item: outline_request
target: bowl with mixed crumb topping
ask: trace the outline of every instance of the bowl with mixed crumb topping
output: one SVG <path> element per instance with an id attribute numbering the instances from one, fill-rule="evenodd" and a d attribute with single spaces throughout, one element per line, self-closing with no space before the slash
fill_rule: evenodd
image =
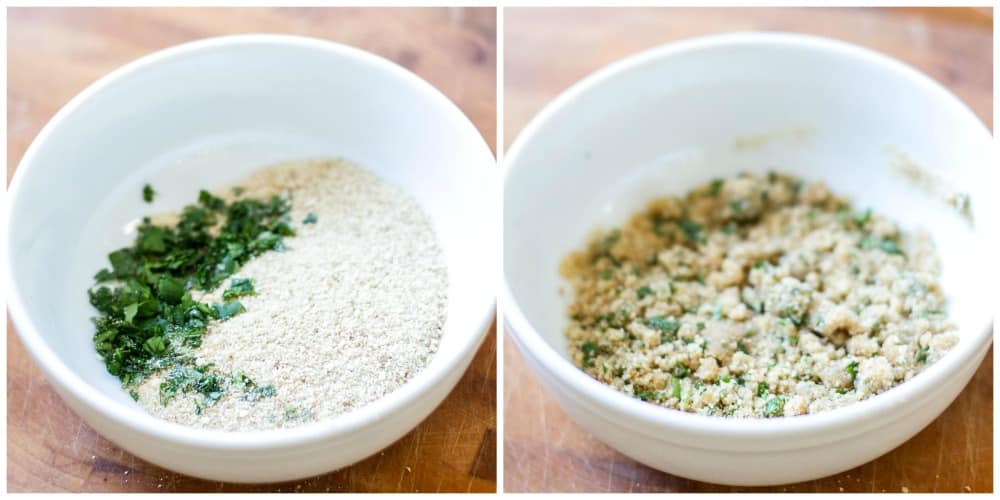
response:
<path id="1" fill-rule="evenodd" d="M 99 433 L 139 457 L 178 472 L 220 481 L 267 482 L 292 480 L 337 469 L 374 454 L 406 434 L 435 409 L 462 376 L 494 320 L 493 266 L 497 249 L 492 153 L 475 127 L 451 101 L 413 73 L 368 52 L 316 39 L 273 35 L 245 35 L 202 40 L 160 51 L 127 65 L 90 86 L 59 111 L 26 151 L 11 184 L 6 255 L 10 313 L 24 346 L 68 405 Z"/>
<path id="2" fill-rule="evenodd" d="M 813 479 L 858 466 L 898 446 L 940 414 L 965 386 L 991 345 L 992 319 L 984 276 L 992 276 L 988 236 L 997 211 L 988 189 L 994 178 L 990 132 L 959 100 L 924 75 L 888 57 L 842 42 L 789 34 L 734 34 L 681 41 L 639 54 L 598 71 L 557 98 L 521 132 L 506 158 L 504 202 L 504 308 L 507 331 L 553 398 L 583 427 L 621 452 L 651 467 L 693 479 L 733 485 L 768 485 Z"/>

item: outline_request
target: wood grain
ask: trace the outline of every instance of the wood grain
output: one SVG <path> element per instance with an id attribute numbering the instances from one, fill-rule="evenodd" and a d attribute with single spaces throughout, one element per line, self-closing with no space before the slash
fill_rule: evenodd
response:
<path id="1" fill-rule="evenodd" d="M 951 89 L 992 128 L 992 20 L 987 9 L 676 9 L 507 9 L 504 13 L 504 134 L 506 146 L 543 105 L 576 81 L 600 67 L 635 52 L 673 40 L 712 33 L 754 30 L 794 31 L 834 37 L 879 50 L 914 65 Z M 546 395 L 513 343 L 504 337 L 504 490 L 511 492 L 542 491 L 577 492 L 723 492 L 748 490 L 692 481 L 662 473 L 639 464 L 603 444 L 577 425 Z M 992 492 L 993 460 L 993 364 L 991 351 L 961 395 L 936 421 L 896 450 L 851 471 L 818 480 L 772 488 L 755 488 L 751 491 L 838 492 L 919 492 L 960 491 Z"/>
<path id="2" fill-rule="evenodd" d="M 33 9 L 8 10 L 8 183 L 27 145 L 59 107 L 94 80 L 133 59 L 168 46 L 208 36 L 250 32 L 288 33 L 324 38 L 357 46 L 396 61 L 429 81 L 460 106 L 495 150 L 496 114 L 496 42 L 494 9 Z M 7 486 L 11 492 L 278 491 L 368 491 L 391 492 L 428 491 L 490 492 L 496 490 L 496 334 L 492 330 L 456 388 L 430 417 L 399 441 L 373 457 L 340 471 L 302 481 L 268 485 L 239 485 L 206 481 L 172 473 L 128 454 L 94 432 L 63 404 L 42 374 L 26 354 L 8 320 L 7 327 Z"/>

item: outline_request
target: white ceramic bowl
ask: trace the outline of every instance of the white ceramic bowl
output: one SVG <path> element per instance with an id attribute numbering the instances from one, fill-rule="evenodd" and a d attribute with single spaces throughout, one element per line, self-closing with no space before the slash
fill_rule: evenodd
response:
<path id="1" fill-rule="evenodd" d="M 422 79 L 384 59 L 353 48 L 314 39 L 268 35 L 249 35 L 208 39 L 171 48 L 133 62 L 94 83 L 58 112 L 30 146 L 19 166 L 10 190 L 6 271 L 9 275 L 9 310 L 25 347 L 69 406 L 98 432 L 137 456 L 181 473 L 223 481 L 264 482 L 296 479 L 339 468 L 369 456 L 403 436 L 429 414 L 452 389 L 472 359 L 494 316 L 498 205 L 493 155 L 476 129 L 454 104 Z M 131 242 L 121 229 L 127 221 L 151 211 L 176 209 L 195 199 L 200 188 L 226 186 L 254 169 L 282 160 L 326 156 L 344 157 L 369 168 L 412 194 L 430 215 L 446 256 L 450 283 L 447 321 L 437 354 L 426 369 L 387 397 L 341 417 L 290 429 L 235 433 L 188 428 L 151 417 L 133 402 L 99 360 L 92 344 L 92 310 L 85 296 L 94 272 L 105 265 L 107 252 Z M 144 183 L 152 182 L 160 194 L 151 208 L 138 196 Z"/>
<path id="2" fill-rule="evenodd" d="M 863 464 L 901 444 L 938 416 L 966 385 L 990 346 L 993 270 L 987 238 L 996 229 L 995 166 L 989 131 L 962 103 L 931 79 L 892 59 L 852 45 L 813 37 L 778 34 L 734 34 L 687 40 L 646 51 L 604 68 L 572 87 L 550 104 L 520 133 L 505 160 L 504 215 L 504 314 L 512 337 L 552 397 L 585 429 L 621 452 L 652 467 L 691 479 L 734 485 L 767 485 L 819 478 Z M 827 182 L 832 189 L 901 223 L 904 228 L 924 227 L 933 235 L 943 262 L 942 284 L 949 301 L 949 315 L 960 327 L 961 342 L 942 360 L 899 387 L 855 405 L 823 413 L 783 419 L 729 419 L 689 414 L 641 402 L 593 380 L 569 362 L 564 337 L 566 298 L 559 295 L 558 260 L 582 244 L 595 225 L 618 225 L 655 195 L 684 193 L 698 183 L 743 171 L 763 173 L 772 168 Z M 895 173 L 892 149 L 899 150 L 971 196 L 976 228 L 971 228 L 953 209 Z"/>

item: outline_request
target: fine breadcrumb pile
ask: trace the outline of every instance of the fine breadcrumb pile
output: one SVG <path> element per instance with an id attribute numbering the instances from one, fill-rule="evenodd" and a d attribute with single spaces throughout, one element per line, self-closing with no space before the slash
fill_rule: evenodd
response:
<path id="1" fill-rule="evenodd" d="M 267 252 L 249 262 L 231 278 L 251 278 L 257 294 L 239 298 L 247 310 L 227 320 L 210 324 L 201 347 L 192 352 L 199 366 L 210 362 L 223 373 L 243 373 L 259 385 L 274 385 L 274 395 L 249 401 L 235 393 L 227 394 L 211 407 L 200 408 L 192 394 L 180 395 L 162 407 L 159 387 L 166 373 L 150 376 L 138 389 L 139 403 L 156 416 L 186 425 L 238 431 L 288 427 L 343 414 L 387 395 L 423 369 L 436 351 L 446 317 L 447 274 L 442 253 L 429 219 L 415 200 L 363 168 L 338 160 L 285 163 L 256 173 L 217 195 L 230 200 L 238 196 L 266 199 L 275 194 L 289 196 L 296 235 L 285 239 L 286 250 Z M 219 301 L 229 283 L 228 279 L 218 289 L 195 299 L 205 302 Z"/>
<path id="2" fill-rule="evenodd" d="M 939 263 L 927 235 L 902 235 L 893 223 L 868 211 L 854 211 L 846 199 L 831 194 L 823 183 L 806 184 L 787 176 L 771 174 L 764 178 L 747 175 L 707 183 L 684 196 L 653 200 L 644 212 L 634 215 L 622 229 L 597 233 L 586 249 L 565 257 L 560 271 L 573 285 L 575 300 L 568 310 L 572 320 L 566 332 L 573 361 L 590 375 L 620 391 L 662 406 L 701 414 L 740 417 L 792 416 L 823 411 L 859 401 L 892 388 L 941 358 L 958 340 L 955 326 L 945 317 L 945 301 L 938 281 Z"/>

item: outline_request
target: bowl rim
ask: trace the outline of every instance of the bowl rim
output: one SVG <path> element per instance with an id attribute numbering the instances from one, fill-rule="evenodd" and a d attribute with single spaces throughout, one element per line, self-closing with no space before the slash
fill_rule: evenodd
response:
<path id="1" fill-rule="evenodd" d="M 88 383 L 64 363 L 43 338 L 27 310 L 14 280 L 14 262 L 11 251 L 10 208 L 17 204 L 21 181 L 53 131 L 79 107 L 106 88 L 162 62 L 217 50 L 238 47 L 250 50 L 261 47 L 316 50 L 376 67 L 390 78 L 399 80 L 422 93 L 425 99 L 444 111 L 464 134 L 477 141 L 483 175 L 493 176 L 494 172 L 485 168 L 488 161 L 494 162 L 492 152 L 477 128 L 453 101 L 424 79 L 392 61 L 362 49 L 323 39 L 294 35 L 263 33 L 253 33 L 203 38 L 175 45 L 149 53 L 114 70 L 90 84 L 58 110 L 33 140 L 19 162 L 8 189 L 8 203 L 5 211 L 6 237 L 4 265 L 8 280 L 8 311 L 23 346 L 57 389 L 64 389 L 80 404 L 133 432 L 181 445 L 215 451 L 271 451 L 315 443 L 351 434 L 403 411 L 431 391 L 456 370 L 466 368 L 462 360 L 471 358 L 496 320 L 495 296 L 487 303 L 474 305 L 479 310 L 476 330 L 457 339 L 458 345 L 447 358 L 431 363 L 401 386 L 387 395 L 357 409 L 336 417 L 289 428 L 243 431 L 230 431 L 192 427 L 161 419 L 141 409 L 121 403 Z M 435 358 L 443 355 L 439 350 Z"/>
<path id="2" fill-rule="evenodd" d="M 858 435 L 880 425 L 881 418 L 918 399 L 926 389 L 940 384 L 992 343 L 992 320 L 978 332 L 970 332 L 944 357 L 911 379 L 887 391 L 859 402 L 822 412 L 787 418 L 729 418 L 705 416 L 666 408 L 644 402 L 620 392 L 590 377 L 557 352 L 538 332 L 521 309 L 509 282 L 505 267 L 501 290 L 501 301 L 505 325 L 519 347 L 557 382 L 572 389 L 588 402 L 601 408 L 623 414 L 655 429 L 671 429 L 707 437 L 746 439 L 775 442 L 778 448 L 795 448 L 817 439 L 830 441 L 850 435 Z M 775 32 L 734 32 L 693 37 L 671 42 L 637 52 L 598 69 L 572 85 L 547 104 L 517 135 L 503 161 L 505 196 L 507 183 L 526 147 L 547 123 L 575 102 L 583 94 L 639 66 L 659 63 L 674 56 L 708 50 L 742 47 L 774 48 L 788 47 L 813 51 L 820 55 L 851 58 L 877 65 L 920 86 L 928 99 L 949 108 L 975 125 L 989 142 L 992 135 L 982 122 L 963 102 L 937 82 L 913 67 L 889 56 L 861 46 L 835 39 L 797 33 Z M 728 449 L 721 441 L 693 442 L 669 433 L 650 434 L 653 438 L 686 443 L 694 447 Z"/>

